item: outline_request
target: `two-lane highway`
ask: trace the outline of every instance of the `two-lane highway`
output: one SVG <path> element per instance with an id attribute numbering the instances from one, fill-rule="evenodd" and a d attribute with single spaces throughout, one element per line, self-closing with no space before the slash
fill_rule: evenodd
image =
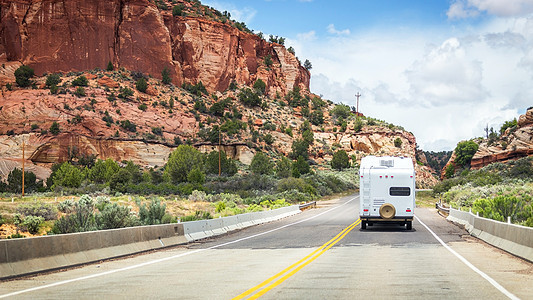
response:
<path id="1" fill-rule="evenodd" d="M 506 299 L 514 295 L 525 299 L 533 295 L 532 265 L 463 237 L 466 232 L 427 209 L 418 209 L 415 213 L 419 219 L 413 223 L 413 230 L 407 231 L 401 226 L 374 225 L 361 232 L 358 220 L 358 196 L 352 196 L 320 203 L 319 208 L 305 211 L 293 217 L 243 230 L 217 238 L 128 258 L 115 260 L 54 273 L 0 283 L 0 297 L 52 299 L 65 298 L 144 298 L 218 299 L 259 297 L 273 299 L 375 298 L 469 298 Z M 426 224 L 444 242 L 445 247 L 420 221 Z M 476 262 L 469 266 L 469 259 L 473 258 Z M 485 263 L 480 257 L 492 258 Z M 502 271 L 501 264 L 506 265 L 506 270 Z M 494 252 L 499 254 L 495 260 Z"/>

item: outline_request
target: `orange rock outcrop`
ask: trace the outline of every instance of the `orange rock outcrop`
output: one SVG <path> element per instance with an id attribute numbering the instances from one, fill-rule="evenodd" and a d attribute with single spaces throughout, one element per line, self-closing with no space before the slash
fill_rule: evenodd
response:
<path id="1" fill-rule="evenodd" d="M 32 67 L 37 75 L 48 73 L 90 70 L 96 68 L 105 69 L 110 61 L 116 68 L 123 67 L 129 70 L 140 71 L 160 79 L 163 68 L 168 68 L 175 84 L 202 82 L 210 92 L 226 90 L 232 81 L 239 84 L 252 85 L 258 78 L 266 82 L 268 92 L 272 94 L 278 92 L 285 94 L 295 86 L 309 90 L 310 73 L 302 67 L 296 57 L 281 45 L 270 43 L 256 35 L 242 31 L 230 25 L 197 17 L 173 16 L 170 11 L 160 10 L 150 0 L 98 0 L 88 1 L 74 0 L 68 1 L 36 0 L 0 0 L 0 60 L 6 62 L 16 61 Z M 265 66 L 264 59 L 268 56 L 272 61 L 272 66 Z"/>

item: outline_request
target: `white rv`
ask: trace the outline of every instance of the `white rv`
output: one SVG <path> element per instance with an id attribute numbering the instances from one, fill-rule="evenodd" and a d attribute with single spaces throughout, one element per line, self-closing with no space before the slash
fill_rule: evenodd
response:
<path id="1" fill-rule="evenodd" d="M 412 230 L 412 221 L 414 216 L 415 200 L 415 173 L 412 158 L 387 156 L 383 157 L 368 156 L 362 158 L 359 172 L 360 180 L 360 209 L 361 229 L 366 229 L 367 225 L 371 226 L 377 222 L 390 222 L 405 225 L 407 230 Z"/>

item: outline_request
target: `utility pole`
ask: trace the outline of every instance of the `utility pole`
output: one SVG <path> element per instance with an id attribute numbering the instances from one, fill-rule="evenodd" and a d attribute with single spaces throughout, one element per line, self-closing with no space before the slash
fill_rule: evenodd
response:
<path id="1" fill-rule="evenodd" d="M 356 95 L 355 95 L 357 99 L 356 110 L 356 115 L 358 118 L 359 111 L 358 106 L 359 108 L 359 98 L 361 95 L 358 91 Z"/>
<path id="2" fill-rule="evenodd" d="M 24 197 L 24 185 L 25 179 L 24 175 L 25 171 L 25 143 L 23 139 L 22 146 L 22 197 Z"/>
<path id="3" fill-rule="evenodd" d="M 219 144 L 218 148 L 219 160 L 219 166 L 218 164 L 219 168 L 219 178 L 221 175 L 221 126 L 219 126 Z"/>

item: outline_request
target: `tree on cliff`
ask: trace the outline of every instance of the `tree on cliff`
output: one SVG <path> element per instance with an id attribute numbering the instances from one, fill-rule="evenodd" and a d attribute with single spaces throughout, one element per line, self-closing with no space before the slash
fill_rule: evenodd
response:
<path id="1" fill-rule="evenodd" d="M 458 166 L 465 167 L 469 167 L 471 161 L 474 155 L 477 151 L 479 147 L 478 144 L 473 141 L 464 141 L 458 143 L 455 149 L 456 159 L 455 157 L 455 162 Z"/>
<path id="2" fill-rule="evenodd" d="M 162 83 L 165 84 L 170 84 L 172 81 L 172 79 L 170 75 L 170 70 L 166 67 L 165 67 L 162 72 Z"/>
<path id="3" fill-rule="evenodd" d="M 308 71 L 312 69 L 312 64 L 307 58 L 304 63 L 304 68 L 308 70 Z"/>
<path id="4" fill-rule="evenodd" d="M 34 76 L 34 70 L 28 66 L 22 65 L 21 67 L 17 68 L 17 69 L 14 74 L 16 79 L 16 83 L 21 87 L 28 87 L 33 82 L 29 79 Z"/>

